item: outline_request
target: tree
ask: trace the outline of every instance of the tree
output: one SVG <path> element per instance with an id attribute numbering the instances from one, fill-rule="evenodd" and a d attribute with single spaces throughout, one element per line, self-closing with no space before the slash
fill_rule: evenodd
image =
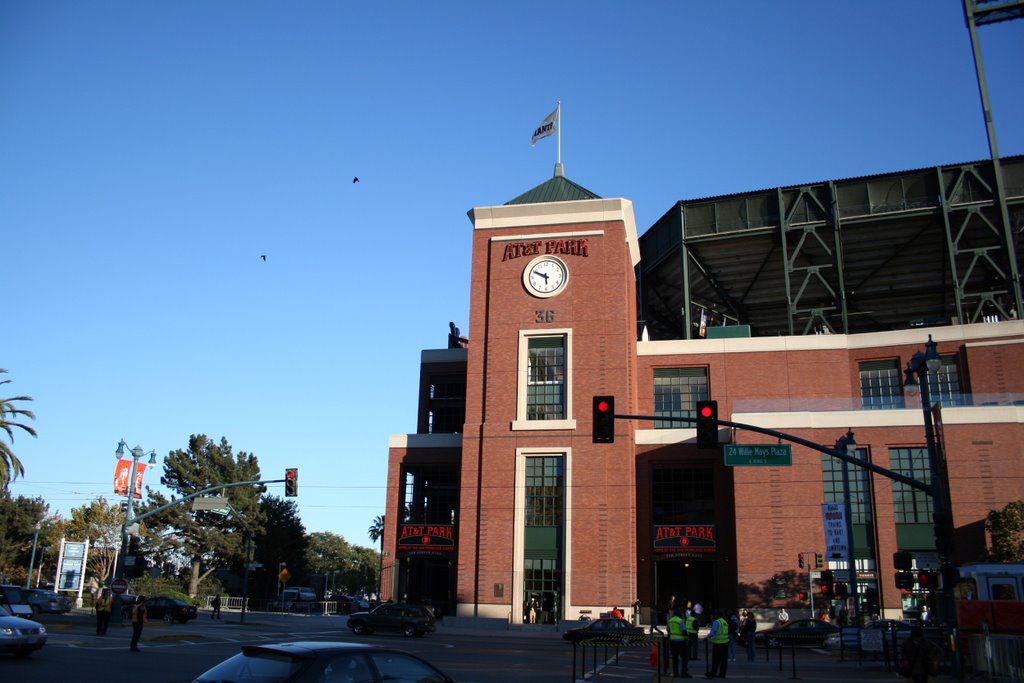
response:
<path id="1" fill-rule="evenodd" d="M 266 496 L 260 501 L 261 513 L 266 521 L 262 532 L 256 535 L 254 558 L 264 566 L 261 574 L 254 579 L 258 584 L 255 593 L 266 597 L 276 595 L 278 582 L 277 575 L 282 562 L 286 565 L 291 576 L 290 585 L 303 585 L 307 572 L 308 539 L 294 500 L 270 496 Z"/>
<path id="2" fill-rule="evenodd" d="M 145 546 L 163 554 L 183 553 L 189 563 L 188 594 L 195 597 L 201 580 L 219 567 L 238 566 L 245 561 L 245 529 L 239 517 L 255 532 L 262 528 L 263 517 L 258 499 L 266 489 L 262 484 L 224 488 L 220 494 L 227 497 L 232 514 L 226 516 L 210 511 L 192 511 L 189 503 L 176 505 L 146 520 L 148 527 L 144 535 Z M 257 458 L 245 452 L 233 453 L 232 447 L 223 436 L 217 444 L 204 435 L 191 435 L 187 450 L 173 450 L 165 459 L 160 483 L 184 497 L 215 485 L 260 480 L 260 473 Z M 138 513 L 155 509 L 170 502 L 161 494 L 147 488 L 148 502 Z"/>
<path id="3" fill-rule="evenodd" d="M 36 523 L 47 524 L 48 505 L 40 498 L 31 499 L 23 496 L 12 498 L 6 489 L 0 489 L 0 583 L 24 583 L 31 560 L 31 553 Z M 46 532 L 41 527 L 41 535 Z"/>
<path id="4" fill-rule="evenodd" d="M 986 518 L 985 526 L 991 537 L 991 548 L 984 553 L 985 560 L 993 562 L 1024 562 L 1024 501 L 1016 501 L 1008 504 L 1001 510 L 991 510 Z"/>
<path id="5" fill-rule="evenodd" d="M 373 542 L 380 541 L 380 546 L 379 567 L 376 591 L 378 600 L 382 600 L 383 564 L 384 553 L 383 549 L 384 541 L 385 515 L 380 515 L 375 518 L 373 523 L 368 530 L 368 536 Z"/>
<path id="6" fill-rule="evenodd" d="M 329 532 L 314 532 L 307 537 L 306 562 L 311 571 L 322 576 L 321 585 L 315 587 L 323 590 L 324 594 L 333 585 L 346 585 L 343 581 L 336 581 L 332 582 L 332 578 L 337 579 L 338 575 L 342 575 L 351 562 L 351 551 L 348 543 L 342 536 Z"/>
<path id="7" fill-rule="evenodd" d="M 65 530 L 69 539 L 79 541 L 88 539 L 90 548 L 87 564 L 87 575 L 91 573 L 98 585 L 103 585 L 107 579 L 112 577 L 122 538 L 121 532 L 125 514 L 118 503 L 108 503 L 104 497 L 100 497 L 87 504 L 71 510 L 71 518 L 66 524 Z"/>
<path id="8" fill-rule="evenodd" d="M 21 417 L 35 419 L 34 413 L 28 410 L 19 408 L 14 403 L 20 401 L 32 401 L 32 397 L 24 396 L 17 396 L 0 400 L 0 427 L 7 435 L 12 444 L 14 440 L 14 428 L 16 427 L 35 437 L 37 432 L 28 425 L 15 421 Z M 0 439 L 0 488 L 6 489 L 9 482 L 24 474 L 24 467 L 9 445 Z M 0 385 L 9 384 L 11 380 L 1 380 Z M 0 368 L 0 374 L 7 373 L 6 369 Z"/>

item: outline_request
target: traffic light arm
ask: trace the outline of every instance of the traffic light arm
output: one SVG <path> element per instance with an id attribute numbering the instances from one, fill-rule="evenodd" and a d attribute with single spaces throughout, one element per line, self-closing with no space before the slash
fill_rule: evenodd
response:
<path id="1" fill-rule="evenodd" d="M 717 424 L 747 431 L 752 431 L 795 443 L 889 478 L 935 497 L 936 493 L 934 486 L 919 481 L 899 473 L 859 459 L 833 447 L 827 446 L 810 441 L 797 436 L 774 430 L 753 425 L 719 419 Z M 697 418 L 693 417 L 646 416 L 636 415 L 626 415 L 614 414 L 615 419 L 678 421 L 693 423 L 697 423 Z"/>
<path id="2" fill-rule="evenodd" d="M 224 484 L 220 484 L 206 488 L 178 499 L 173 500 L 169 503 L 125 521 L 125 526 L 137 523 L 177 505 L 184 503 L 202 495 L 210 492 L 233 487 L 285 482 L 285 478 L 275 480 L 264 480 L 256 481 L 236 482 Z"/>

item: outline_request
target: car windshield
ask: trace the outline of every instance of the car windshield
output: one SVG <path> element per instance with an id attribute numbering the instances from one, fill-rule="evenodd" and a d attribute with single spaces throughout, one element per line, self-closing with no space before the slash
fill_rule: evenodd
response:
<path id="1" fill-rule="evenodd" d="M 195 679 L 195 683 L 282 683 L 302 668 L 302 661 L 281 653 L 267 652 L 251 652 L 238 654 L 212 668 Z"/>

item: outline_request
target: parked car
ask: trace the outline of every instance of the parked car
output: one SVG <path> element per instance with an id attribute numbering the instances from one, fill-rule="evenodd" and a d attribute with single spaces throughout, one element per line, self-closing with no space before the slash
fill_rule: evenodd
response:
<path id="1" fill-rule="evenodd" d="M 334 596 L 337 607 L 337 612 L 340 614 L 350 614 L 354 611 L 362 611 L 358 603 L 353 597 L 341 594 Z"/>
<path id="2" fill-rule="evenodd" d="M 145 600 L 146 612 L 147 619 L 161 619 L 167 622 L 177 621 L 184 624 L 197 616 L 197 608 L 182 600 L 170 597 L 159 596 Z"/>
<path id="3" fill-rule="evenodd" d="M 399 603 L 385 603 L 368 612 L 357 612 L 350 615 L 346 625 L 356 634 L 360 635 L 371 633 L 377 630 L 388 630 L 400 632 L 407 637 L 420 636 L 435 630 L 434 616 L 432 610 L 422 605 Z"/>
<path id="4" fill-rule="evenodd" d="M 825 639 L 834 633 L 839 633 L 839 627 L 824 621 L 812 619 L 804 619 L 791 621 L 776 627 L 758 631 L 755 636 L 759 641 L 767 643 L 768 648 L 774 648 L 790 644 L 822 646 Z"/>
<path id="5" fill-rule="evenodd" d="M 19 586 L 11 585 L 0 585 L 0 605 L 6 606 L 11 615 L 24 618 L 30 618 L 35 615 L 28 598 L 27 591 Z"/>
<path id="6" fill-rule="evenodd" d="M 47 639 L 46 628 L 37 622 L 12 615 L 6 607 L 0 605 L 0 651 L 13 653 L 15 657 L 27 657 L 45 645 Z"/>
<path id="7" fill-rule="evenodd" d="M 914 625 L 910 620 L 879 619 L 864 627 L 864 630 L 881 630 L 887 634 L 895 631 L 897 642 L 902 642 L 903 639 L 908 638 Z M 859 649 L 859 639 L 847 638 L 846 642 L 842 644 L 842 634 L 838 632 L 828 636 L 822 644 L 826 649 L 837 650 L 843 647 L 847 649 Z"/>
<path id="8" fill-rule="evenodd" d="M 626 620 L 619 618 L 600 618 L 590 621 L 585 625 L 567 630 L 563 634 L 563 639 L 575 643 L 586 641 L 596 641 L 617 642 L 643 639 L 645 635 L 643 628 L 635 626 Z"/>
<path id="9" fill-rule="evenodd" d="M 72 603 L 69 598 L 54 591 L 41 589 L 31 589 L 27 591 L 29 603 L 32 609 L 34 614 L 44 613 L 51 614 L 64 614 L 72 609 Z"/>
<path id="10" fill-rule="evenodd" d="M 337 642 L 289 642 L 291 643 L 251 645 L 242 646 L 242 651 L 195 678 L 193 683 L 219 683 L 225 681 L 273 681 L 277 683 L 318 683 L 325 681 L 344 683 L 379 683 L 383 681 L 415 681 L 419 683 L 457 683 L 453 679 L 425 660 L 404 651 L 364 644 Z"/>

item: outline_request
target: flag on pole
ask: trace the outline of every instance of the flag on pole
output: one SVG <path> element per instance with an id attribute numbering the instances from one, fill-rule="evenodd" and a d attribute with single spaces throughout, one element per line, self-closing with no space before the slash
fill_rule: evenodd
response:
<path id="1" fill-rule="evenodd" d="M 543 120 L 541 124 L 537 127 L 532 136 L 531 145 L 534 146 L 538 140 L 551 135 L 556 131 L 556 126 L 558 111 L 558 107 L 552 113 Z"/>

